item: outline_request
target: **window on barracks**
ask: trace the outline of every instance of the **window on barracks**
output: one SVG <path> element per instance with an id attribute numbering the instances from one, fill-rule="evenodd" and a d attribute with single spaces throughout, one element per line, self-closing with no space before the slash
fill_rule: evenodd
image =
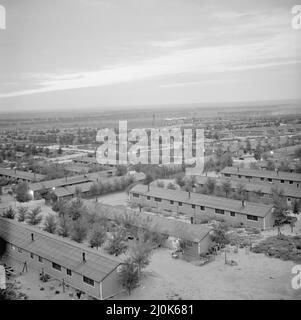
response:
<path id="1" fill-rule="evenodd" d="M 60 265 L 53 262 L 52 264 L 52 268 L 57 269 L 55 270 L 61 271 L 61 266 Z"/>
<path id="2" fill-rule="evenodd" d="M 157 202 L 161 202 L 163 200 L 160 198 L 155 198 L 156 203 Z"/>
<path id="3" fill-rule="evenodd" d="M 94 280 L 91 279 L 87 277 L 83 276 L 83 282 L 92 286 L 94 286 Z"/>
<path id="4" fill-rule="evenodd" d="M 258 217 L 256 216 L 251 215 L 247 215 L 247 219 L 250 220 L 254 221 L 258 221 Z"/>
<path id="5" fill-rule="evenodd" d="M 219 209 L 215 209 L 215 213 L 220 214 L 224 214 L 224 210 Z"/>

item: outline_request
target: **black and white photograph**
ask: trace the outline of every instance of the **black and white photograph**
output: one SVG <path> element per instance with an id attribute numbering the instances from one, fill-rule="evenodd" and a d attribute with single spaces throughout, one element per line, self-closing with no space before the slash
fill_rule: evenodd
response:
<path id="1" fill-rule="evenodd" d="M 200 316 L 194 306 L 201 301 L 282 300 L 301 300 L 301 0 L 0 0 L 0 300 L 94 300 L 95 305 L 108 306 L 101 312 L 113 320 L 122 317 L 134 318 L 171 316 L 183 319 Z"/>

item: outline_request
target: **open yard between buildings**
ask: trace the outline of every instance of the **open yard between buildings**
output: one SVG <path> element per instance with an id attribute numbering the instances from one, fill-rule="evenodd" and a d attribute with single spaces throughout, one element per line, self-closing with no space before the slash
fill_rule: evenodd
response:
<path id="1" fill-rule="evenodd" d="M 230 266 L 225 264 L 223 253 L 219 254 L 213 262 L 203 266 L 196 266 L 191 263 L 178 259 L 172 259 L 170 250 L 164 249 L 160 249 L 155 251 L 151 259 L 151 263 L 145 270 L 145 276 L 140 286 L 129 296 L 122 296 L 121 299 L 148 299 L 152 300 L 163 299 L 191 299 L 195 300 L 220 299 L 234 300 L 245 299 L 301 299 L 301 290 L 294 290 L 291 286 L 291 281 L 294 275 L 290 272 L 295 263 L 267 257 L 262 254 L 246 253 L 245 249 L 241 249 L 236 253 L 228 253 L 227 257 L 237 262 L 238 266 Z"/>
<path id="2" fill-rule="evenodd" d="M 127 206 L 128 196 L 126 192 L 116 192 L 118 193 L 113 193 L 101 196 L 98 196 L 98 200 L 97 201 L 101 203 L 110 205 L 114 206 L 118 205 L 122 205 Z"/>

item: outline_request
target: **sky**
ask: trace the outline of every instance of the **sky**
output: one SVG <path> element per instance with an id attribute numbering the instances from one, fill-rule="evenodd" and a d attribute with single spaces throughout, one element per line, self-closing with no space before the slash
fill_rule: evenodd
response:
<path id="1" fill-rule="evenodd" d="M 294 30 L 291 25 L 293 16 L 292 9 L 298 0 L 115 0 L 0 0 L 0 4 L 6 8 L 6 30 L 0 30 L 0 112 L 31 110 L 45 111 L 58 110 L 84 110 L 90 108 L 107 110 L 115 106 L 122 107 L 167 104 L 204 103 L 296 99 L 301 99 L 301 30 Z"/>

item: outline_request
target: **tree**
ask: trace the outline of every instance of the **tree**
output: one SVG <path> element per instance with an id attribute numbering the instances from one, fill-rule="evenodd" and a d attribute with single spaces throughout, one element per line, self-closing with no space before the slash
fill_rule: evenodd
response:
<path id="1" fill-rule="evenodd" d="M 299 214 L 300 208 L 300 204 L 301 206 L 300 199 L 299 201 L 295 199 L 292 203 L 292 210 L 294 214 Z"/>
<path id="2" fill-rule="evenodd" d="M 10 207 L 4 211 L 2 215 L 4 218 L 10 219 L 14 219 L 15 215 L 15 212 L 13 208 L 11 207 Z"/>
<path id="3" fill-rule="evenodd" d="M 227 227 L 221 223 L 216 226 L 214 226 L 213 231 L 214 232 L 210 235 L 211 241 L 215 242 L 215 243 L 223 246 L 230 243 L 230 242 L 229 238 L 226 232 L 227 231 Z"/>
<path id="4" fill-rule="evenodd" d="M 184 178 L 182 174 L 178 174 L 175 179 L 176 183 L 181 187 L 183 187 L 185 184 Z"/>
<path id="5" fill-rule="evenodd" d="M 126 174 L 127 172 L 127 166 L 123 165 L 117 165 L 116 170 L 116 176 L 122 176 Z"/>
<path id="6" fill-rule="evenodd" d="M 69 218 L 66 216 L 60 216 L 58 224 L 57 233 L 60 235 L 64 237 L 68 237 L 70 235 L 71 229 L 71 223 L 70 218 Z"/>
<path id="7" fill-rule="evenodd" d="M 144 180 L 144 184 L 147 185 L 148 185 L 154 180 L 152 176 L 149 174 L 147 174 Z"/>
<path id="8" fill-rule="evenodd" d="M 271 189 L 272 193 L 272 198 L 274 209 L 273 213 L 275 220 L 275 224 L 277 227 L 279 237 L 281 234 L 281 227 L 283 226 L 287 219 L 287 215 L 286 211 L 287 209 L 287 205 L 285 199 L 284 199 L 282 190 L 279 191 L 276 187 Z"/>
<path id="9" fill-rule="evenodd" d="M 207 189 L 209 194 L 213 194 L 216 186 L 216 183 L 214 179 L 210 178 L 209 177 L 204 185 L 205 188 Z"/>
<path id="10" fill-rule="evenodd" d="M 89 242 L 91 246 L 92 247 L 96 247 L 97 249 L 103 245 L 105 243 L 106 239 L 106 232 L 104 229 L 104 228 L 97 224 L 94 224 L 89 237 Z"/>
<path id="11" fill-rule="evenodd" d="M 261 149 L 259 145 L 257 145 L 255 150 L 254 153 L 254 158 L 257 160 L 261 160 Z"/>
<path id="12" fill-rule="evenodd" d="M 65 200 L 61 199 L 60 199 L 54 203 L 52 207 L 52 210 L 58 213 L 59 213 L 60 216 L 63 215 L 67 212 L 67 204 Z"/>
<path id="13" fill-rule="evenodd" d="M 80 218 L 84 212 L 84 208 L 82 200 L 80 198 L 76 198 L 76 200 L 71 201 L 71 202 L 67 208 L 67 212 L 70 218 L 75 221 L 76 220 Z"/>
<path id="14" fill-rule="evenodd" d="M 119 275 L 119 279 L 122 286 L 123 287 L 127 290 L 128 294 L 130 295 L 132 290 L 138 286 L 139 281 L 139 277 L 137 265 L 129 258 L 124 261 L 124 262 L 121 267 L 121 269 Z"/>
<path id="15" fill-rule="evenodd" d="M 87 226 L 84 220 L 82 219 L 78 219 L 75 221 L 73 221 L 71 232 L 71 239 L 77 242 L 81 243 L 87 236 Z"/>
<path id="16" fill-rule="evenodd" d="M 40 215 L 41 211 L 41 208 L 39 207 L 37 207 L 28 212 L 28 213 L 26 217 L 26 221 L 31 225 L 35 225 L 39 224 L 42 220 L 42 216 Z"/>
<path id="17" fill-rule="evenodd" d="M 246 148 L 245 149 L 246 153 L 250 153 L 252 149 L 251 146 L 250 140 L 248 138 L 246 141 Z"/>
<path id="18" fill-rule="evenodd" d="M 27 207 L 22 207 L 24 206 L 18 208 L 18 221 L 20 222 L 24 222 L 26 219 L 26 217 L 28 209 Z"/>
<path id="19" fill-rule="evenodd" d="M 222 183 L 222 190 L 225 192 L 226 196 L 227 198 L 228 196 L 228 195 L 231 191 L 232 188 L 231 183 L 231 182 L 227 180 L 223 182 Z"/>
<path id="20" fill-rule="evenodd" d="M 57 223 L 54 215 L 52 214 L 50 214 L 46 216 L 44 226 L 44 231 L 46 231 L 46 232 L 54 234 L 56 231 L 57 227 Z"/>
<path id="21" fill-rule="evenodd" d="M 301 159 L 301 147 L 300 147 L 296 149 L 295 152 L 295 157 Z"/>
<path id="22" fill-rule="evenodd" d="M 273 171 L 274 169 L 275 171 L 275 166 L 273 162 L 274 161 L 269 160 L 267 163 L 267 170 Z"/>
<path id="23" fill-rule="evenodd" d="M 158 181 L 157 183 L 157 187 L 164 188 L 165 186 L 164 182 L 162 181 Z"/>
<path id="24" fill-rule="evenodd" d="M 126 245 L 124 234 L 123 232 L 119 230 L 115 233 L 114 233 L 112 238 L 111 239 L 110 238 L 107 246 L 105 249 L 109 254 L 117 256 L 125 252 L 127 248 L 127 243 Z"/>
<path id="25" fill-rule="evenodd" d="M 150 257 L 152 249 L 152 246 L 150 242 L 144 242 L 140 240 L 139 241 L 135 241 L 130 247 L 129 249 L 130 253 L 130 257 L 133 262 L 137 265 L 138 269 L 138 274 L 140 277 L 141 271 L 141 270 L 147 266 L 150 262 Z"/>
<path id="26" fill-rule="evenodd" d="M 15 190 L 16 196 L 16 200 L 20 202 L 26 202 L 30 200 L 31 198 L 29 194 L 29 190 L 28 185 L 26 182 L 23 182 L 18 184 Z"/>

